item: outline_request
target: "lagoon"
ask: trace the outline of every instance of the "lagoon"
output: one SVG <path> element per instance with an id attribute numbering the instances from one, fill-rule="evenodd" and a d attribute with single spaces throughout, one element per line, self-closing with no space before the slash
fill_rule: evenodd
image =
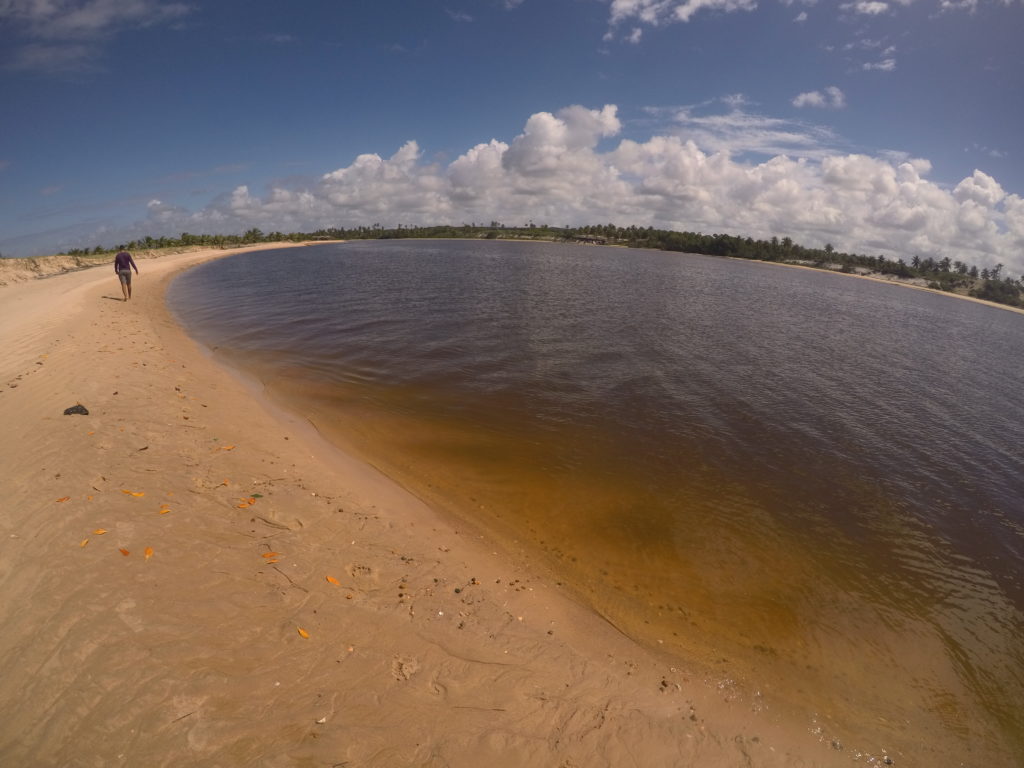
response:
<path id="1" fill-rule="evenodd" d="M 941 745 L 951 762 L 1003 764 L 1024 751 L 1024 484 L 1024 403 L 1024 316 L 974 303 L 832 274 L 685 254 L 555 244 L 482 241 L 366 241 L 242 255 L 197 267 L 174 282 L 168 301 L 190 332 L 226 362 L 258 378 L 271 396 L 309 419 L 325 436 L 370 461 L 448 514 L 456 516 L 552 576 L 625 633 L 681 659 L 699 675 L 731 684 L 755 708 L 797 719 L 853 754 L 884 746 L 912 758 L 915 744 Z"/>

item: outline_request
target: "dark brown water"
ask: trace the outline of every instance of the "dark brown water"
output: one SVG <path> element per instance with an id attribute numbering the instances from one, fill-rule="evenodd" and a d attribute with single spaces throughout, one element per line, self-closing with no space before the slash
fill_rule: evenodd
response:
<path id="1" fill-rule="evenodd" d="M 517 540 L 614 624 L 647 643 L 696 661 L 718 679 L 735 679 L 753 704 L 795 711 L 825 738 L 843 740 L 849 755 L 887 751 L 913 764 L 983 765 L 1015 765 L 1024 748 L 1024 316 L 972 303 L 823 273 L 688 255 L 590 247 L 491 242 L 375 241 L 237 256 L 191 270 L 173 284 L 169 301 L 194 335 L 261 379 L 276 396 L 432 502 L 509 541 Z"/>

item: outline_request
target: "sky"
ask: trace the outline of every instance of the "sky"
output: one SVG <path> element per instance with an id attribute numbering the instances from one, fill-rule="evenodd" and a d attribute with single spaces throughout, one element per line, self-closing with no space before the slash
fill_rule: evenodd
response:
<path id="1" fill-rule="evenodd" d="M 1024 0 L 224 0 L 0 0 L 0 255 L 27 256 L 164 235 L 315 230 L 324 227 L 444 223 L 618 224 L 791 239 L 803 245 L 893 257 L 945 257 L 1024 274 Z"/>

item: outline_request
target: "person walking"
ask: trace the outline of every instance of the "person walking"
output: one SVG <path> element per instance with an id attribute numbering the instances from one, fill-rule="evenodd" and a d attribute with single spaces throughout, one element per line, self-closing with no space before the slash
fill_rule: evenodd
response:
<path id="1" fill-rule="evenodd" d="M 118 275 L 125 301 L 131 298 L 132 292 L 132 277 L 131 270 L 133 267 L 137 276 L 138 269 L 130 253 L 122 247 L 115 256 L 114 265 L 115 273 Z"/>

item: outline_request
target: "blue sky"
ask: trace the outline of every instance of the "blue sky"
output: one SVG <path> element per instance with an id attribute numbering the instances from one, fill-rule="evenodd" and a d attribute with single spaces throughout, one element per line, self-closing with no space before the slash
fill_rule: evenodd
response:
<path id="1" fill-rule="evenodd" d="M 799 242 L 888 255 L 945 255 L 1024 272 L 1024 54 L 1018 40 L 1024 17 L 1022 0 L 861 0 L 849 3 L 765 0 L 333 0 L 178 2 L 159 0 L 0 0 L 0 87 L 5 117 L 0 135 L 0 254 L 26 256 L 165 233 L 309 229 L 332 225 L 489 221 L 577 224 L 607 221 L 759 236 L 790 236 Z"/>

